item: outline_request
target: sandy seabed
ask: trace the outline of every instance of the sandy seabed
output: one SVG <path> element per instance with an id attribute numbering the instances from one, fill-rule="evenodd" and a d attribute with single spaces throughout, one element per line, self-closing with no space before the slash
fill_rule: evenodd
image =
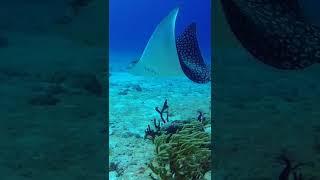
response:
<path id="1" fill-rule="evenodd" d="M 1 104 L 0 113 L 1 117 L 0 134 L 0 164 L 1 180 L 23 180 L 32 179 L 47 180 L 66 179 L 70 180 L 77 179 L 103 179 L 106 175 L 106 152 L 105 148 L 106 126 L 103 120 L 106 116 L 106 94 L 98 90 L 103 87 L 103 68 L 98 69 L 105 64 L 105 50 L 80 46 L 58 36 L 31 34 L 14 32 L 6 34 L 0 34 L 8 39 L 7 47 L 2 47 L 0 55 L 0 86 Z M 92 85 L 84 88 L 84 82 Z M 95 87 L 98 88 L 94 90 L 87 87 Z"/>
<path id="2" fill-rule="evenodd" d="M 202 85 L 194 83 L 184 77 L 178 78 L 150 78 L 132 75 L 126 72 L 111 72 L 109 94 L 109 121 L 109 149 L 110 165 L 117 166 L 109 172 L 109 179 L 121 179 L 125 180 L 146 179 L 151 179 L 149 175 L 151 171 L 146 165 L 155 157 L 155 150 L 152 141 L 144 138 L 144 132 L 148 124 L 153 125 L 152 120 L 155 118 L 159 119 L 159 115 L 154 109 L 157 107 L 162 107 L 164 100 L 168 99 L 169 111 L 170 114 L 169 121 L 196 118 L 198 110 L 207 113 L 206 116 L 211 117 L 211 87 L 210 83 Z"/>
<path id="3" fill-rule="evenodd" d="M 215 87 L 214 91 L 215 97 L 215 123 L 216 163 L 214 179 L 219 180 L 231 179 L 244 180 L 271 180 L 278 179 L 278 177 L 285 166 L 277 161 L 276 157 L 285 152 L 288 157 L 293 160 L 293 165 L 300 162 L 306 162 L 313 165 L 302 166 L 298 171 L 307 179 L 312 177 L 315 179 L 320 179 L 320 113 L 319 109 L 320 91 L 319 79 L 320 71 L 320 67 L 317 63 L 311 67 L 304 70 L 296 71 L 289 71 L 277 70 L 259 62 L 242 50 L 230 49 L 222 51 L 215 63 Z"/>

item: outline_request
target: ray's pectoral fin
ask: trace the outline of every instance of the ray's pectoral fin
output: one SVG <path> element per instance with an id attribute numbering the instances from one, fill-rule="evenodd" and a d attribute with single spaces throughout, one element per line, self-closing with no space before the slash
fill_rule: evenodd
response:
<path id="1" fill-rule="evenodd" d="M 179 9 L 176 8 L 170 12 L 157 26 L 149 40 L 146 46 L 140 59 L 132 64 L 132 68 L 128 71 L 131 73 L 137 75 L 156 77 L 184 76 L 184 75 L 180 67 L 177 53 L 175 45 L 175 24 Z"/>
<path id="2" fill-rule="evenodd" d="M 183 33 L 176 39 L 175 34 L 175 24 L 179 8 L 176 8 L 169 13 L 158 25 L 149 40 L 140 59 L 131 63 L 129 68 L 129 72 L 136 75 L 156 77 L 183 76 L 187 76 L 191 81 L 198 83 L 206 83 L 210 81 L 210 68 L 203 60 L 198 44 L 196 34 L 196 25 L 193 23 L 187 27 Z"/>
<path id="3" fill-rule="evenodd" d="M 229 25 L 231 30 L 237 39 L 248 52 L 256 59 L 268 65 L 278 69 L 287 70 L 301 70 L 311 66 L 320 60 L 320 28 L 308 23 L 302 13 L 299 5 L 298 0 L 267 0 L 263 1 L 253 0 L 219 0 L 220 4 L 223 10 L 226 20 Z"/>
<path id="4" fill-rule="evenodd" d="M 196 35 L 196 24 L 192 22 L 185 30 L 177 39 L 176 42 L 176 46 L 181 67 L 184 73 L 188 78 L 194 82 L 199 83 L 205 83 L 209 82 L 211 78 L 210 67 L 205 63 L 201 54 Z"/>

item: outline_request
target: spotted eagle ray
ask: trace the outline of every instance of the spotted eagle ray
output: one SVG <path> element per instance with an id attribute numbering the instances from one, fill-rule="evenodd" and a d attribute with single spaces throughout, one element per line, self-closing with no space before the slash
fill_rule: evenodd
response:
<path id="1" fill-rule="evenodd" d="M 306 21 L 301 11 L 297 0 L 220 0 L 224 13 L 232 31 L 244 48 L 245 48 L 257 59 L 270 66 L 280 69 L 292 70 L 303 69 L 310 66 L 315 63 L 320 61 L 320 28 Z"/>
<path id="2" fill-rule="evenodd" d="M 158 25 L 153 33 L 146 46 L 140 59 L 134 63 L 133 67 L 129 71 L 130 73 L 138 75 L 158 77 L 179 76 L 187 76 L 192 81 L 198 83 L 206 83 L 210 81 L 210 69 L 208 65 L 206 65 L 201 55 L 200 49 L 198 45 L 196 34 L 196 27 L 194 22 L 184 30 L 178 38 L 175 38 L 175 24 L 179 9 L 177 8 L 170 12 L 168 16 L 163 19 Z"/>
<path id="3" fill-rule="evenodd" d="M 193 81 L 197 83 L 206 83 L 210 81 L 211 74 L 210 73 L 210 66 L 206 65 L 201 55 L 199 46 L 197 41 L 196 32 L 196 24 L 192 22 L 185 30 L 181 35 L 177 38 L 176 43 L 178 54 L 180 64 L 183 71 L 188 78 Z"/>

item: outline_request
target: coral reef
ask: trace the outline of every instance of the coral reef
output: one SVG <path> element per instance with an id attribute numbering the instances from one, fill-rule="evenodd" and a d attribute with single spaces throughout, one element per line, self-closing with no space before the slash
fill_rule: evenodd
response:
<path id="1" fill-rule="evenodd" d="M 159 107 L 154 108 L 158 113 L 160 115 L 161 121 L 157 121 L 155 117 L 153 120 L 154 128 L 151 128 L 149 124 L 147 128 L 145 131 L 145 138 L 149 139 L 154 140 L 155 137 L 160 135 L 163 134 L 173 134 L 180 130 L 187 124 L 197 120 L 199 122 L 204 126 L 205 126 L 211 123 L 211 120 L 206 118 L 205 115 L 206 114 L 199 110 L 198 112 L 199 114 L 196 119 L 181 120 L 177 120 L 170 122 L 169 121 L 169 109 L 168 102 L 166 99 L 161 110 L 159 110 Z M 166 114 L 166 118 L 165 119 L 163 115 L 164 113 Z"/>
<path id="2" fill-rule="evenodd" d="M 210 170 L 211 160 L 211 134 L 206 132 L 204 128 L 206 120 L 204 116 L 205 113 L 198 111 L 199 114 L 195 120 L 176 120 L 169 123 L 168 115 L 169 111 L 168 101 L 166 99 L 161 110 L 157 107 L 154 109 L 160 114 L 161 121 L 153 120 L 154 125 L 154 129 L 151 129 L 150 124 L 145 131 L 145 138 L 148 138 L 152 140 L 156 147 L 156 158 L 152 160 L 153 161 L 147 165 L 154 172 L 150 174 L 150 178 L 157 179 L 156 176 L 163 180 L 184 179 L 182 180 L 193 179 L 200 179 Z M 165 112 L 166 117 L 162 116 Z"/>
<path id="3" fill-rule="evenodd" d="M 159 136 L 155 137 L 154 142 L 156 149 L 156 158 L 148 165 L 153 172 L 155 174 L 164 180 L 181 179 L 185 180 L 190 179 L 201 179 L 206 172 L 210 170 L 211 158 L 211 138 L 209 134 L 203 131 L 203 123 L 196 121 L 192 122 L 184 125 L 181 131 L 174 134 L 163 134 Z M 150 174 L 150 176 L 154 178 L 154 175 Z"/>

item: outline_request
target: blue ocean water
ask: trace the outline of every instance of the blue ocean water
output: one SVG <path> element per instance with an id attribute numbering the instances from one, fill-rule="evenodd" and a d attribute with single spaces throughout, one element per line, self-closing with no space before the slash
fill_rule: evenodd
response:
<path id="1" fill-rule="evenodd" d="M 137 1 L 125 0 L 120 1 L 114 0 L 109 0 L 109 22 L 110 20 L 109 29 L 109 38 L 110 54 L 133 54 L 138 57 L 141 55 L 151 35 L 158 24 L 171 10 L 177 7 L 180 8 L 176 24 L 176 36 L 183 31 L 186 26 L 193 22 L 196 22 L 198 39 L 202 54 L 205 58 L 207 62 L 210 62 L 211 52 L 210 47 L 211 49 L 211 5 L 210 0 L 204 0 L 200 2 L 195 0 L 186 1 L 176 0 L 153 1 L 145 0 L 135 0 Z M 111 64 L 113 60 L 111 57 Z M 114 61 L 120 61 L 118 59 Z"/>
<path id="2" fill-rule="evenodd" d="M 163 107 L 163 102 L 167 102 L 170 107 L 170 115 L 167 126 L 172 122 L 184 120 L 194 120 L 197 116 L 199 111 L 205 113 L 208 120 L 210 123 L 211 111 L 211 83 L 197 84 L 185 77 L 150 77 L 132 74 L 128 72 L 126 67 L 132 60 L 136 60 L 140 58 L 152 34 L 155 30 L 158 24 L 174 9 L 178 7 L 179 11 L 176 22 L 176 37 L 185 30 L 188 25 L 195 22 L 197 25 L 197 31 L 198 41 L 202 55 L 207 63 L 210 63 L 211 52 L 211 7 L 210 0 L 197 1 L 193 0 L 186 1 L 174 0 L 159 0 L 155 1 L 145 0 L 138 0 L 134 1 L 128 0 L 118 1 L 114 0 L 110 0 L 109 9 L 109 29 L 109 56 L 110 74 L 109 81 L 109 167 L 113 167 L 109 171 L 109 179 L 129 179 L 133 180 L 144 179 L 153 179 L 149 176 L 158 177 L 147 165 L 153 162 L 156 157 L 155 150 L 155 146 L 151 140 L 145 139 L 147 137 L 146 129 L 148 126 L 154 129 L 154 125 L 153 120 L 159 120 L 159 115 L 155 107 Z M 202 172 L 208 176 L 206 179 L 210 179 L 211 173 L 209 169 Z M 206 127 L 207 133 L 211 131 L 211 124 L 208 123 Z M 158 126 L 164 126 L 165 122 Z"/>

